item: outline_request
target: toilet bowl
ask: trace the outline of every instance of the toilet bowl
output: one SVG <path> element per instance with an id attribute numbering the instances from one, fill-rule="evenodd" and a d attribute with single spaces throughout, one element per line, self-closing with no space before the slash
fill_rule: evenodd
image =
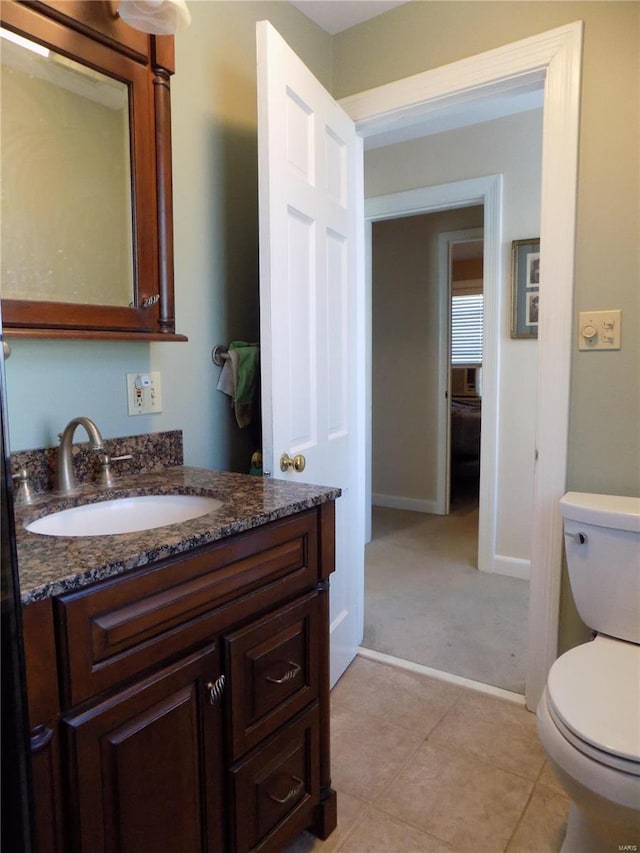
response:
<path id="1" fill-rule="evenodd" d="M 640 709 L 638 691 L 640 684 L 640 646 L 601 636 L 591 642 L 573 649 L 561 656 L 552 667 L 538 710 L 538 732 L 548 758 L 558 778 L 575 805 L 571 809 L 568 831 L 563 848 L 564 853 L 590 853 L 640 848 Z"/>
<path id="2" fill-rule="evenodd" d="M 538 733 L 550 763 L 572 803 L 562 853 L 596 853 L 621 850 L 640 851 L 640 503 L 638 499 L 569 493 L 560 503 L 565 522 L 565 543 L 570 579 L 579 613 L 591 628 L 609 633 L 597 633 L 594 639 L 561 655 L 551 668 L 537 711 Z"/>

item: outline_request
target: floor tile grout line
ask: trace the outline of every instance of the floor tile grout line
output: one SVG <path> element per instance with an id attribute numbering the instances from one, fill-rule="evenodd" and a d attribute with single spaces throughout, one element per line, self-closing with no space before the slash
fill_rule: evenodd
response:
<path id="1" fill-rule="evenodd" d="M 384 723 L 407 734 L 412 734 L 425 739 L 429 737 L 435 726 L 439 724 L 443 717 L 452 708 L 447 708 L 437 720 L 430 728 L 428 732 L 422 731 L 418 728 L 397 722 L 387 714 L 380 712 L 365 710 L 355 705 L 351 705 L 348 700 L 342 700 L 334 706 L 335 710 L 343 709 L 348 712 L 373 719 Z M 456 698 L 455 702 L 459 701 Z"/>
<path id="2" fill-rule="evenodd" d="M 350 705 L 348 700 L 339 700 L 334 707 L 338 709 L 342 707 L 348 711 L 359 714 L 385 722 L 385 723 L 408 733 L 417 734 L 426 739 L 430 737 L 436 727 L 442 722 L 444 718 L 454 707 L 459 702 L 462 697 L 455 697 L 452 703 L 440 713 L 427 732 L 417 729 L 415 725 L 411 726 L 399 723 L 392 719 L 386 714 L 368 710 L 364 711 L 354 705 Z"/>
<path id="3" fill-rule="evenodd" d="M 508 849 L 518 830 L 521 825 L 528 808 L 533 798 L 536 786 L 534 782 L 526 802 L 509 838 L 504 848 L 504 853 L 507 853 Z"/>
<path id="4" fill-rule="evenodd" d="M 455 850 L 450 839 L 446 839 L 427 831 L 422 827 L 408 820 L 399 817 L 386 809 L 382 803 L 380 803 L 376 800 L 371 805 L 375 809 L 396 821 L 412 829 L 441 844 L 443 844 L 452 851 L 456 851 Z"/>
<path id="5" fill-rule="evenodd" d="M 372 805 L 366 801 L 352 795 L 348 795 L 363 804 L 362 812 L 360 816 L 346 833 L 345 837 L 340 841 L 336 849 L 336 853 L 340 853 L 340 852 L 348 841 L 363 824 L 367 814 L 371 810 Z M 339 797 L 339 791 L 337 791 L 337 796 Z"/>
<path id="6" fill-rule="evenodd" d="M 522 810 L 517 819 L 514 828 L 501 851 L 495 853 L 506 853 L 509 845 L 522 820 L 532 798 L 537 783 L 485 760 L 466 752 L 457 750 L 438 744 L 432 744 L 437 748 L 455 755 L 462 756 L 466 759 L 470 758 L 499 771 L 513 775 L 532 786 Z M 425 831 L 424 828 L 404 819 L 399 818 L 386 809 L 380 799 L 381 793 L 371 802 L 371 806 L 387 815 L 445 845 L 453 850 L 452 841 Z M 394 780 L 401 774 L 411 759 L 407 760 L 395 776 Z M 419 748 L 429 741 L 428 736 Z"/>
<path id="7" fill-rule="evenodd" d="M 361 827 L 368 813 L 370 813 L 374 811 L 384 815 L 401 824 L 440 844 L 444 844 L 452 853 L 456 853 L 455 849 L 451 846 L 451 842 L 424 830 L 424 829 L 388 811 L 375 801 L 365 804 L 366 806 L 363 814 L 357 823 L 357 828 Z M 356 825 L 354 826 L 340 843 L 335 853 L 340 853 L 349 839 L 353 836 Z M 388 851 L 388 853 L 397 853 L 397 851 Z"/>
<path id="8" fill-rule="evenodd" d="M 400 817 L 385 807 L 383 798 L 385 793 L 379 792 L 370 800 L 366 800 L 359 796 L 348 794 L 362 803 L 365 807 L 360 818 L 349 831 L 336 850 L 337 853 L 342 850 L 348 839 L 352 838 L 355 831 L 361 827 L 367 814 L 373 810 L 383 813 L 397 822 L 405 825 L 427 837 L 447 846 L 450 850 L 455 851 L 451 839 L 445 838 L 425 830 L 422 826 Z M 505 773 L 515 776 L 531 786 L 529 793 L 520 813 L 503 849 L 501 853 L 506 853 L 516 833 L 522 822 L 534 795 L 540 773 L 535 781 L 493 764 L 488 761 L 468 753 L 437 744 L 436 748 L 441 749 L 454 755 L 460 755 L 474 760 Z M 387 784 L 391 785 L 399 777 L 419 750 L 429 741 L 428 736 L 403 763 Z"/>
<path id="9" fill-rule="evenodd" d="M 513 776 L 535 787 L 538 782 L 530 777 L 524 775 L 514 770 L 505 768 L 505 767 L 490 760 L 482 757 L 470 751 L 458 748 L 442 743 L 432 742 L 432 746 L 462 757 L 466 759 L 471 759 L 499 771 Z"/>

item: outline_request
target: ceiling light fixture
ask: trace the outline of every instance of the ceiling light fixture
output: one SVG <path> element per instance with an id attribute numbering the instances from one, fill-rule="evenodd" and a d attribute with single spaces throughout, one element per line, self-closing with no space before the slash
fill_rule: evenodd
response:
<path id="1" fill-rule="evenodd" d="M 191 21 L 191 16 L 184 0 L 120 0 L 118 11 L 119 16 L 129 25 L 134 28 L 153 35 L 172 35 L 188 26 Z"/>

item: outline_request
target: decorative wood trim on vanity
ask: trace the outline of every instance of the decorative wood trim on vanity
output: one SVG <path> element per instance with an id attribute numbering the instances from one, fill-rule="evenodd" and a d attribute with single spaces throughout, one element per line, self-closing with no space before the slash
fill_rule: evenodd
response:
<path id="1" fill-rule="evenodd" d="M 331 786 L 330 737 L 330 651 L 330 575 L 335 569 L 335 503 L 324 503 L 318 508 L 320 525 L 319 550 L 320 579 L 316 587 L 319 593 L 320 619 L 321 632 L 320 645 L 321 650 L 319 679 L 321 687 L 319 699 L 320 705 L 320 800 L 315 811 L 315 833 L 322 840 L 326 839 L 337 825 L 337 802 L 336 793 Z"/>

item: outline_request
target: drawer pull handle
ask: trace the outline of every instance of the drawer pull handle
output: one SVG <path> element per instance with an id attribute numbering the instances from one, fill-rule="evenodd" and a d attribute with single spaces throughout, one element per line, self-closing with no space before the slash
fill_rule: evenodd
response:
<path id="1" fill-rule="evenodd" d="M 208 682 L 206 686 L 208 691 L 210 704 L 214 705 L 218 702 L 222 695 L 224 690 L 225 678 L 224 674 L 222 674 L 213 682 Z"/>
<path id="2" fill-rule="evenodd" d="M 270 793 L 268 795 L 270 799 L 278 804 L 282 805 L 297 797 L 303 789 L 304 785 L 303 781 L 297 777 L 293 776 L 291 778 L 293 783 L 284 797 L 280 797 L 274 794 Z"/>
<path id="3" fill-rule="evenodd" d="M 293 661 L 287 661 L 291 669 L 287 670 L 282 677 L 278 678 L 270 676 L 265 676 L 266 681 L 273 684 L 282 684 L 292 680 L 298 675 L 301 670 L 301 666 Z"/>

